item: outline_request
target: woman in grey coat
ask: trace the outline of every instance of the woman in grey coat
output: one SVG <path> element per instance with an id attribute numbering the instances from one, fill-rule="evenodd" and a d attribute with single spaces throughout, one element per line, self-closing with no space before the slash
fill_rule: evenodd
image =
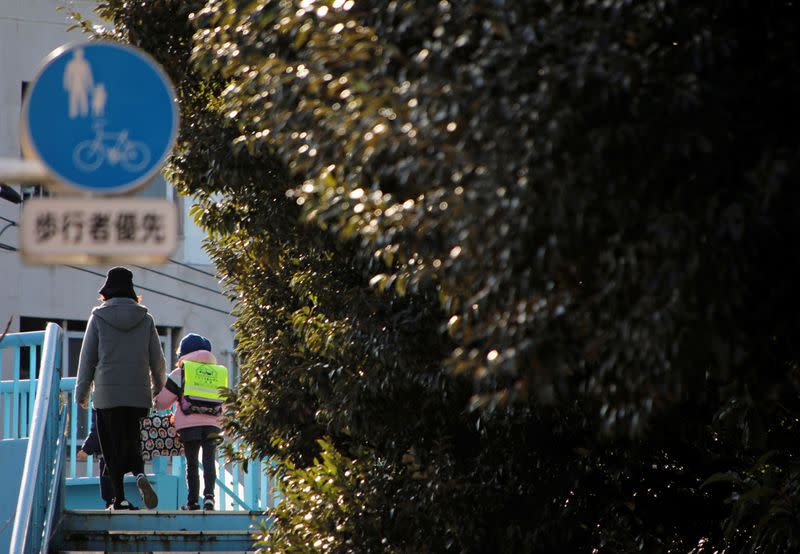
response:
<path id="1" fill-rule="evenodd" d="M 75 398 L 86 409 L 93 384 L 93 405 L 97 412 L 97 428 L 101 449 L 114 493 L 113 510 L 138 509 L 125 499 L 123 479 L 127 472 L 133 473 L 144 503 L 150 509 L 157 507 L 158 500 L 155 492 L 144 474 L 144 464 L 141 454 L 139 421 L 151 410 L 153 398 L 165 384 L 165 360 L 154 321 L 147 308 L 141 305 L 133 287 L 132 273 L 124 267 L 115 267 L 108 272 L 105 284 L 99 292 L 103 304 L 94 308 L 88 322 L 80 353 Z"/>

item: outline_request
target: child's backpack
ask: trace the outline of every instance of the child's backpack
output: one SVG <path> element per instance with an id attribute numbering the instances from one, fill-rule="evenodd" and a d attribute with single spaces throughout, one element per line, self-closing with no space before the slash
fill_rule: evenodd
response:
<path id="1" fill-rule="evenodd" d="M 217 416 L 222 413 L 223 398 L 221 394 L 223 388 L 228 388 L 228 370 L 224 366 L 190 361 L 183 361 L 183 383 L 179 397 L 180 401 L 180 407 L 184 414 L 205 414 Z"/>

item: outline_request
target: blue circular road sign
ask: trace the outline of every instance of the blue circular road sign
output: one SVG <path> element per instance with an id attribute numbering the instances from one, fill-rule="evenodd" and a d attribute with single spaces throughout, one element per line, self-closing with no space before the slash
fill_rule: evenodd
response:
<path id="1" fill-rule="evenodd" d="M 177 137 L 179 116 L 173 86 L 164 71 L 150 56 L 136 48 L 111 42 L 89 42 L 60 47 L 48 56 L 33 83 L 28 88 L 22 112 L 22 147 L 25 155 L 39 160 L 52 174 L 57 181 L 82 191 L 103 194 L 116 194 L 129 192 L 147 183 L 162 167 Z"/>

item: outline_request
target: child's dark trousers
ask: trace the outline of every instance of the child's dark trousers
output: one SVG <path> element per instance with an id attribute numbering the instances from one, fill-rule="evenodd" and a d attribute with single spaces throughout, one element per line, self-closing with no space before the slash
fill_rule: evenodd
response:
<path id="1" fill-rule="evenodd" d="M 178 430 L 184 446 L 186 462 L 186 469 L 188 493 L 187 498 L 189 505 L 198 504 L 199 498 L 199 473 L 198 454 L 202 448 L 202 456 L 204 488 L 203 492 L 204 498 L 213 498 L 216 480 L 216 448 L 220 438 L 220 429 L 213 426 L 198 426 Z"/>

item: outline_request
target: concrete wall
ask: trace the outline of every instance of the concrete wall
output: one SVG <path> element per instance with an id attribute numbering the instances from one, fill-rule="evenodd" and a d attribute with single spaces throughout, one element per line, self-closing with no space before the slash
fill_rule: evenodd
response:
<path id="1" fill-rule="evenodd" d="M 9 439 L 0 441 L 0 479 L 2 479 L 0 486 L 0 552 L 9 552 L 9 548 L 13 529 L 13 518 L 16 512 L 17 495 L 22 477 L 24 462 L 28 439 Z"/>
<path id="2" fill-rule="evenodd" d="M 80 31 L 67 32 L 68 23 L 63 12 L 56 11 L 60 0 L 0 0 L 0 158 L 20 158 L 19 128 L 22 82 L 33 80 L 44 57 L 55 48 L 65 43 L 86 40 Z M 0 332 L 9 318 L 13 318 L 11 332 L 19 330 L 20 317 L 34 317 L 54 320 L 86 320 L 92 307 L 97 305 L 97 292 L 105 279 L 89 272 L 105 274 L 108 267 L 88 267 L 83 270 L 62 266 L 25 266 L 17 253 L 0 247 Z M 210 338 L 221 363 L 231 364 L 230 352 L 233 348 L 231 304 L 217 292 L 218 286 L 216 278 L 175 263 L 168 263 L 162 266 L 150 268 L 166 274 L 162 275 L 136 267 L 130 267 L 134 274 L 134 282 L 158 325 L 179 328 L 179 333 L 194 331 Z M 200 244 L 204 234 L 187 218 L 192 199 L 183 199 L 184 235 L 173 260 L 193 265 L 202 271 L 214 274 L 214 269 Z M 19 245 L 17 229 L 0 218 L 0 243 L 15 247 Z M 0 216 L 11 221 L 19 221 L 22 207 L 0 200 Z M 92 1 L 73 0 L 70 4 L 83 13 L 91 16 Z M 180 282 L 176 278 L 211 289 L 211 291 Z M 166 197 L 172 197 L 172 190 L 167 190 Z"/>

